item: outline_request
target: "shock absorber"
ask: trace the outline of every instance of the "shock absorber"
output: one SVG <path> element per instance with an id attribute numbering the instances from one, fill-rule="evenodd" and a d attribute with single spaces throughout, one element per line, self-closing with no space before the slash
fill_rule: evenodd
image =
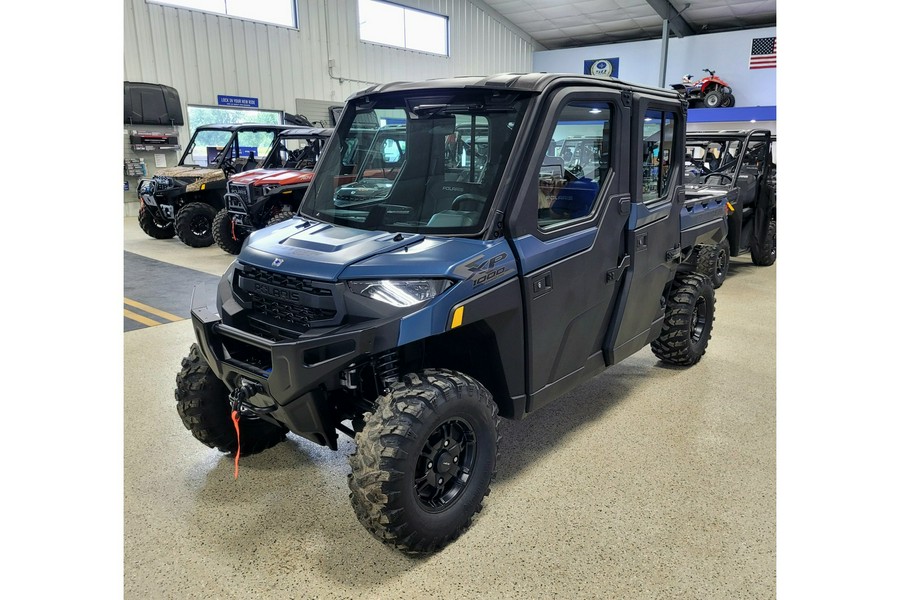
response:
<path id="1" fill-rule="evenodd" d="M 399 379 L 399 372 L 398 355 L 395 349 L 381 354 L 373 358 L 373 364 L 378 384 L 380 389 L 384 390 Z"/>

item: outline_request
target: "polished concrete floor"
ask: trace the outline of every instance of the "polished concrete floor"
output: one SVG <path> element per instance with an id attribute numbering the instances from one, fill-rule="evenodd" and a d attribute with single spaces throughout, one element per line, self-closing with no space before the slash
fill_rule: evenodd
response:
<path id="1" fill-rule="evenodd" d="M 134 599 L 289 598 L 597 598 L 710 599 L 775 598 L 776 496 L 775 300 L 776 267 L 758 268 L 741 256 L 717 296 L 716 319 L 709 350 L 701 362 L 688 370 L 665 367 L 646 348 L 521 422 L 504 422 L 497 480 L 471 530 L 439 554 L 412 560 L 380 544 L 358 523 L 349 504 L 346 480 L 352 441 L 343 436 L 335 453 L 293 436 L 272 450 L 242 459 L 239 479 L 234 481 L 232 459 L 195 441 L 178 419 L 173 394 L 175 376 L 193 338 L 189 320 L 165 320 L 124 333 L 125 435 L 124 507 L 125 597 Z M 190 249 L 177 240 L 151 240 L 140 231 L 134 218 L 125 218 L 125 252 L 196 271 L 198 280 L 222 273 L 233 258 L 216 248 Z M 186 314 L 189 293 L 180 291 L 186 305 L 165 310 L 176 317 Z"/>

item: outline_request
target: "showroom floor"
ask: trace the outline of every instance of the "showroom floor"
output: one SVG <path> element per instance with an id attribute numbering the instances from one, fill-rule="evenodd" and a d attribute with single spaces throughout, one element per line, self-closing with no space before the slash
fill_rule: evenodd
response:
<path id="1" fill-rule="evenodd" d="M 717 316 L 709 350 L 701 363 L 690 369 L 664 367 L 647 348 L 521 422 L 504 422 L 497 480 L 483 510 L 468 532 L 438 555 L 412 560 L 380 544 L 359 524 L 349 504 L 346 480 L 352 441 L 342 435 L 336 453 L 294 436 L 268 452 L 241 459 L 239 480 L 233 480 L 233 459 L 198 443 L 180 423 L 173 397 L 175 374 L 194 337 L 188 316 L 191 282 L 215 281 L 233 259 L 218 248 L 192 249 L 178 241 L 149 239 L 133 217 L 125 219 L 124 509 L 125 593 L 126 598 L 441 598 L 775 598 L 776 499 L 775 300 L 776 267 L 756 268 L 745 255 L 734 260 L 731 275 L 717 292 Z"/>

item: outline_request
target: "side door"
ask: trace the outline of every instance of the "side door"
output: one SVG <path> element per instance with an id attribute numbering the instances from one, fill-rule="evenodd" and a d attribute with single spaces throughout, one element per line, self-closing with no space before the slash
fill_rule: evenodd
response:
<path id="1" fill-rule="evenodd" d="M 684 204 L 684 190 L 682 184 L 686 114 L 681 105 L 635 94 L 631 133 L 636 146 L 632 148 L 631 160 L 636 167 L 630 177 L 632 193 L 636 200 L 632 205 L 626 238 L 626 252 L 631 257 L 632 267 L 626 274 L 618 301 L 614 322 L 606 347 L 610 365 L 617 363 L 642 348 L 659 334 L 664 316 L 665 289 L 671 278 L 680 249 L 680 211 Z"/>
<path id="2" fill-rule="evenodd" d="M 527 411 L 535 410 L 605 367 L 602 345 L 627 259 L 624 252 L 625 233 L 630 203 L 627 162 L 629 150 L 627 128 L 630 109 L 623 101 L 622 94 L 587 88 L 560 90 L 548 100 L 535 134 L 534 146 L 516 202 L 510 213 L 509 228 L 521 275 L 525 323 Z M 561 149 L 566 139 L 581 136 L 593 138 L 596 155 L 588 158 L 562 155 Z"/>

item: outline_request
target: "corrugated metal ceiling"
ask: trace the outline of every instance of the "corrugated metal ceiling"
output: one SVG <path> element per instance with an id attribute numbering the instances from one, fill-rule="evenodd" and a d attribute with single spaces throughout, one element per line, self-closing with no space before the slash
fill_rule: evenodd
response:
<path id="1" fill-rule="evenodd" d="M 668 15 L 670 20 L 670 35 L 711 33 L 771 26 L 776 25 L 776 0 L 696 0 L 692 2 L 657 0 L 482 0 L 548 49 L 571 47 L 652 39 L 658 39 L 662 36 L 663 15 Z"/>

